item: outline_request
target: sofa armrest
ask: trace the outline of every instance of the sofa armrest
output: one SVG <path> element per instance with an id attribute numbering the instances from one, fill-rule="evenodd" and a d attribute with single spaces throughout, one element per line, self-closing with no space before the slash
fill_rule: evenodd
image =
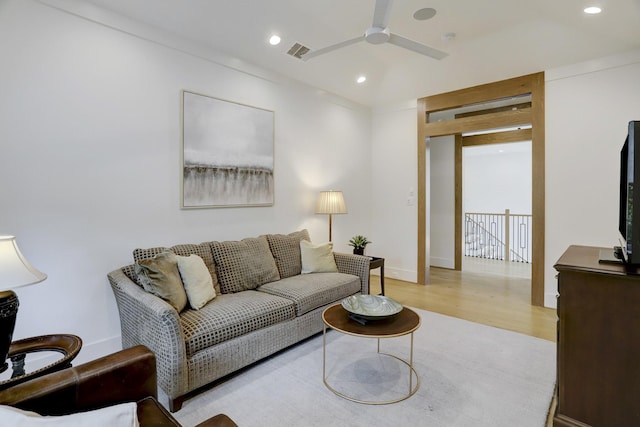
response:
<path id="1" fill-rule="evenodd" d="M 339 271 L 339 272 L 358 276 L 361 281 L 361 294 L 369 294 L 369 284 L 370 262 L 369 257 L 358 255 L 343 253 L 334 253 L 334 258 Z"/>
<path id="2" fill-rule="evenodd" d="M 171 399 L 185 394 L 188 388 L 187 379 L 187 362 L 185 340 L 177 311 L 165 301 L 145 291 L 125 274 L 123 270 L 119 269 L 108 274 L 108 278 L 115 296 L 120 316 L 123 348 L 141 344 L 147 347 L 155 354 L 157 366 L 158 380 L 161 387 Z"/>
<path id="3" fill-rule="evenodd" d="M 156 367 L 154 354 L 143 346 L 137 346 L 95 360 L 87 363 L 42 376 L 9 388 L 0 392 L 0 403 L 39 413 L 45 415 L 64 415 L 85 410 L 97 409 L 115 404 L 137 401 L 149 396 L 157 397 Z"/>

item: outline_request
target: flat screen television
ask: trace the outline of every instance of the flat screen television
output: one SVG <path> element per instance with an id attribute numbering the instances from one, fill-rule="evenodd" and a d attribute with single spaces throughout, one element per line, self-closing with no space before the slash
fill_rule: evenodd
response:
<path id="1" fill-rule="evenodd" d="M 620 242 L 621 251 L 616 251 L 616 255 L 622 258 L 625 263 L 632 265 L 640 265 L 640 192 L 634 199 L 634 182 L 638 182 L 640 187 L 640 121 L 631 121 L 628 125 L 628 133 L 621 152 L 620 159 L 621 163 L 620 168 L 619 224 Z"/>

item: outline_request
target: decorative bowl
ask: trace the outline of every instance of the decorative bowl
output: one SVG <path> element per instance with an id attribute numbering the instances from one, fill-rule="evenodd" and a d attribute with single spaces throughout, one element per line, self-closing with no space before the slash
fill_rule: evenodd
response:
<path id="1" fill-rule="evenodd" d="M 381 319 L 392 316 L 402 311 L 403 307 L 401 304 L 387 297 L 378 295 L 353 295 L 342 300 L 341 304 L 344 309 L 362 318 L 372 320 Z"/>

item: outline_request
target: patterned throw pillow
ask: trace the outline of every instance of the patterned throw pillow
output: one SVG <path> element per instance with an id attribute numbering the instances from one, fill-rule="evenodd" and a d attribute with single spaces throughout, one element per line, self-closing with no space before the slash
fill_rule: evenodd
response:
<path id="1" fill-rule="evenodd" d="M 302 268 L 302 274 L 328 272 L 338 272 L 333 253 L 333 245 L 331 242 L 317 245 L 313 245 L 310 241 L 300 241 Z"/>
<path id="2" fill-rule="evenodd" d="M 303 230 L 294 232 L 287 235 L 279 234 L 274 234 L 266 235 L 271 252 L 273 256 L 280 275 L 281 279 L 301 274 L 302 266 L 300 248 L 300 241 L 305 240 L 310 241 L 308 230 Z"/>
<path id="3" fill-rule="evenodd" d="M 211 276 L 215 291 L 219 294 L 220 290 L 210 245 L 207 243 L 203 243 L 199 244 L 184 244 L 172 246 L 171 248 L 163 247 L 158 247 L 143 249 L 135 249 L 133 253 L 134 262 L 138 262 L 139 260 L 151 258 L 162 252 L 171 252 L 181 256 L 188 256 L 194 254 L 202 258 Z"/>
<path id="4" fill-rule="evenodd" d="M 256 288 L 263 284 L 281 279 L 265 235 L 257 238 L 249 238 L 238 241 L 210 242 L 216 266 L 216 270 L 222 293 L 233 293 Z"/>
<path id="5" fill-rule="evenodd" d="M 179 313 L 187 306 L 187 298 L 178 269 L 176 255 L 171 252 L 162 252 L 152 258 L 141 260 L 136 263 L 135 270 L 142 287 L 148 292 L 155 295 L 171 304 Z"/>

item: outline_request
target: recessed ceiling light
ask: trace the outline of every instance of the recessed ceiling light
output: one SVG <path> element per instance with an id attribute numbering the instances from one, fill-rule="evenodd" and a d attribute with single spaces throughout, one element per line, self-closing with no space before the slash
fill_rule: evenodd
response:
<path id="1" fill-rule="evenodd" d="M 269 40 L 269 43 L 274 46 L 279 44 L 281 42 L 281 38 L 277 35 L 272 35 Z"/>
<path id="2" fill-rule="evenodd" d="M 584 12 L 588 14 L 597 14 L 601 13 L 602 9 L 599 7 L 594 6 L 592 7 L 588 7 L 584 9 Z"/>
<path id="3" fill-rule="evenodd" d="M 414 19 L 419 20 L 426 20 L 430 19 L 436 15 L 436 10 L 432 8 L 424 8 L 417 10 L 413 15 Z"/>
<path id="4" fill-rule="evenodd" d="M 358 77 L 356 81 L 357 81 L 358 84 L 361 84 L 365 82 L 366 80 L 366 76 L 362 75 Z"/>

